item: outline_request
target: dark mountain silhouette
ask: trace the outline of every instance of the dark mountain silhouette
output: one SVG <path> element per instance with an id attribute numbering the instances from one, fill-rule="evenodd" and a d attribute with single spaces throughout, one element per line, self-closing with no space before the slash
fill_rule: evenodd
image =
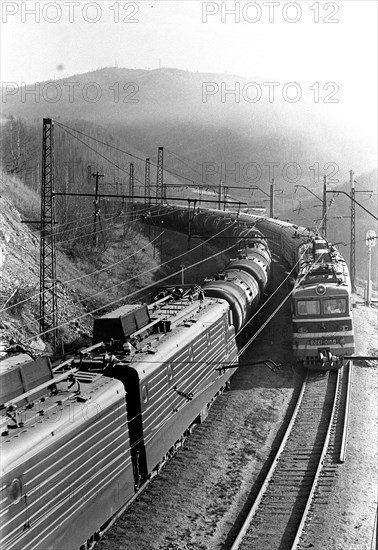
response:
<path id="1" fill-rule="evenodd" d="M 286 163 L 296 163 L 300 168 L 302 182 L 311 183 L 313 177 L 311 167 L 319 163 L 321 173 L 332 174 L 333 168 L 324 169 L 328 162 L 339 167 L 340 182 L 352 167 L 356 172 L 365 171 L 376 167 L 373 146 L 360 140 L 335 123 L 333 115 L 338 106 L 312 102 L 312 93 L 303 91 L 303 99 L 293 104 L 282 98 L 282 86 L 276 89 L 273 103 L 269 101 L 268 87 L 263 84 L 270 79 L 247 78 L 228 74 L 196 73 L 175 69 L 139 70 L 107 68 L 54 81 L 38 83 L 7 97 L 3 107 L 4 113 L 27 118 L 41 118 L 49 116 L 63 121 L 69 119 L 90 121 L 103 126 L 149 156 L 154 155 L 159 144 L 200 163 L 214 163 L 212 181 L 226 179 L 225 183 L 249 186 L 255 183 L 264 187 L 269 181 L 269 170 L 265 163 L 280 163 L 274 174 L 278 183 L 290 184 L 295 174 L 291 174 L 288 182 L 284 170 Z M 259 164 L 261 175 L 252 167 L 251 162 Z M 239 166 L 240 176 L 230 172 Z M 177 161 L 172 161 L 172 169 L 180 165 Z M 253 102 L 260 90 L 261 100 Z M 198 177 L 203 179 L 200 166 Z"/>
<path id="2" fill-rule="evenodd" d="M 3 104 L 3 114 L 35 120 L 50 117 L 64 123 L 75 120 L 75 127 L 82 127 L 105 140 L 111 139 L 117 147 L 133 152 L 142 158 L 149 156 L 156 163 L 158 146 L 165 146 L 164 167 L 184 178 L 179 179 L 165 173 L 165 181 L 171 183 L 203 183 L 229 186 L 229 196 L 267 207 L 267 197 L 257 189 L 251 198 L 251 187 L 257 186 L 268 193 L 272 164 L 276 164 L 274 173 L 277 191 L 275 212 L 278 217 L 297 221 L 300 225 L 313 226 L 321 217 L 321 203 L 303 189 L 294 194 L 295 184 L 305 185 L 321 198 L 323 175 L 327 175 L 330 189 L 349 190 L 348 176 L 350 168 L 354 170 L 359 190 L 370 189 L 376 192 L 376 159 L 374 145 L 353 134 L 335 115 L 338 105 L 313 102 L 310 94 L 303 94 L 303 99 L 295 103 L 286 102 L 278 92 L 273 103 L 268 100 L 268 88 L 263 84 L 275 78 L 247 78 L 228 74 L 194 73 L 177 69 L 139 70 L 107 68 L 54 81 L 39 83 L 7 95 Z M 340 195 L 330 209 L 329 220 L 330 239 L 349 243 L 349 225 L 350 199 Z M 375 220 L 356 206 L 358 255 L 365 255 L 364 242 L 366 230 L 375 227 Z M 131 157 L 120 155 L 111 157 L 127 171 Z M 143 182 L 143 161 L 135 161 L 138 181 Z M 366 203 L 370 210 L 376 211 L 376 194 Z M 259 101 L 251 102 L 259 87 L 263 94 Z M 94 166 L 96 154 L 91 153 L 89 160 Z M 100 171 L 105 163 L 99 156 L 98 164 Z M 370 195 L 361 195 L 356 197 L 362 201 Z M 127 183 L 127 174 L 123 173 L 123 182 Z M 345 248 L 344 254 L 347 258 L 350 252 Z M 234 186 L 246 189 L 230 189 Z M 109 179 L 118 179 L 119 174 Z M 95 127 L 104 129 L 103 133 Z"/>

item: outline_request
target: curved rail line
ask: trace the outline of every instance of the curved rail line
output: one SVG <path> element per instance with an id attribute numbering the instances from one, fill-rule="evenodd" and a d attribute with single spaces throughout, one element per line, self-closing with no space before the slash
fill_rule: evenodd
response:
<path id="1" fill-rule="evenodd" d="M 299 541 L 316 487 L 329 441 L 340 390 L 340 371 L 329 371 L 325 373 L 316 373 L 308 374 L 303 382 L 296 406 L 280 446 L 267 475 L 251 509 L 239 533 L 230 550 L 249 550 L 254 547 L 263 550 L 278 550 L 295 549 Z"/>

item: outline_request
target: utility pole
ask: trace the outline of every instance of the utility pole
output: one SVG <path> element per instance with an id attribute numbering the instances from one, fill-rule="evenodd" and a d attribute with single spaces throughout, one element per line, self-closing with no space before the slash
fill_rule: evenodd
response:
<path id="1" fill-rule="evenodd" d="M 133 205 L 134 199 L 134 163 L 130 163 L 129 178 L 129 194 L 131 198 L 130 201 Z"/>
<path id="2" fill-rule="evenodd" d="M 371 289 L 372 291 L 371 282 L 372 258 L 372 247 L 375 246 L 377 237 L 374 230 L 369 230 L 366 235 L 366 244 L 368 248 L 368 265 L 367 276 L 366 299 L 366 304 L 369 308 L 371 304 Z"/>
<path id="3" fill-rule="evenodd" d="M 133 213 L 134 193 L 134 164 L 130 162 L 129 177 L 129 193 L 131 206 L 130 211 L 131 211 L 131 215 L 130 217 L 132 221 L 133 217 Z"/>
<path id="4" fill-rule="evenodd" d="M 65 191 L 67 194 L 68 190 L 68 186 L 70 177 L 69 163 L 66 163 L 65 166 Z M 64 203 L 64 211 L 65 213 L 64 217 L 66 223 L 67 222 L 68 214 L 68 198 L 66 195 Z"/>
<path id="5" fill-rule="evenodd" d="M 150 205 L 151 196 L 150 189 L 150 159 L 146 157 L 145 166 L 145 203 L 149 205 Z"/>
<path id="6" fill-rule="evenodd" d="M 159 147 L 158 150 L 158 156 L 157 175 L 156 198 L 156 202 L 158 205 L 158 203 L 162 204 L 165 193 L 164 191 L 163 170 L 163 147 Z"/>
<path id="7" fill-rule="evenodd" d="M 99 206 L 99 197 L 98 193 L 99 189 L 99 179 L 105 176 L 101 174 L 100 175 L 98 171 L 96 173 L 92 173 L 92 177 L 94 177 L 96 181 L 95 192 L 95 198 L 93 202 L 94 204 L 94 224 L 93 228 L 94 240 L 94 244 L 97 248 L 98 242 L 97 226 L 98 218 L 100 213 Z"/>
<path id="8" fill-rule="evenodd" d="M 322 235 L 325 240 L 327 237 L 327 197 L 326 199 L 327 193 L 326 185 L 327 181 L 327 177 L 325 175 L 323 178 L 323 197 L 322 228 Z"/>
<path id="9" fill-rule="evenodd" d="M 271 181 L 270 190 L 270 218 L 274 218 L 274 188 L 275 182 L 274 177 Z"/>
<path id="10" fill-rule="evenodd" d="M 356 263 L 355 256 L 356 234 L 356 204 L 360 207 L 370 215 L 378 221 L 378 218 L 368 210 L 355 199 L 356 193 L 370 193 L 372 196 L 373 190 L 366 190 L 356 191 L 355 186 L 354 173 L 351 169 L 349 173 L 350 174 L 351 194 L 341 191 L 326 190 L 325 193 L 339 194 L 343 194 L 351 199 L 351 216 L 350 251 L 350 261 L 349 270 L 350 274 L 351 284 L 352 291 L 356 291 Z M 324 198 L 323 200 L 323 213 L 324 211 Z"/>
<path id="11" fill-rule="evenodd" d="M 54 140 L 54 124 L 51 118 L 44 118 L 43 123 L 42 156 L 41 208 L 40 264 L 40 329 L 42 333 L 46 331 L 52 331 L 54 349 L 56 347 L 57 307 L 56 282 L 55 226 L 56 222 L 55 217 L 55 163 Z"/>
<path id="12" fill-rule="evenodd" d="M 355 283 L 356 266 L 355 265 L 355 250 L 356 236 L 355 203 L 355 189 L 354 174 L 353 170 L 350 170 L 351 198 L 351 229 L 350 260 L 350 271 L 351 287 L 353 292 L 356 290 Z"/>
<path id="13" fill-rule="evenodd" d="M 222 199 L 222 180 L 220 180 L 218 193 L 219 201 L 218 209 L 220 210 L 221 209 Z"/>
<path id="14" fill-rule="evenodd" d="M 87 167 L 87 182 L 88 186 L 91 186 L 92 176 L 92 167 L 93 166 L 89 165 Z"/>

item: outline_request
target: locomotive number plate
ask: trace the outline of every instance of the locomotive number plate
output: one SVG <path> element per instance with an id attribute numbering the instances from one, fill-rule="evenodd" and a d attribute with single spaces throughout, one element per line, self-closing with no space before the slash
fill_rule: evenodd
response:
<path id="1" fill-rule="evenodd" d="M 314 339 L 310 340 L 309 344 L 311 345 L 318 346 L 335 345 L 338 343 L 336 338 L 332 338 L 334 339 Z"/>

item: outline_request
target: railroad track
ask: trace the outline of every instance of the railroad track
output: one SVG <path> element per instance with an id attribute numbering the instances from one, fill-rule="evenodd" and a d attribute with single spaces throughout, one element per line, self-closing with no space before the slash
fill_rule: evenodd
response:
<path id="1" fill-rule="evenodd" d="M 297 540 L 295 548 L 302 550 L 309 547 L 312 541 L 316 538 L 316 534 L 327 522 L 327 518 L 325 514 L 325 507 L 329 501 L 330 496 L 335 475 L 340 463 L 344 463 L 346 458 L 346 449 L 348 429 L 349 411 L 350 396 L 352 373 L 352 363 L 350 360 L 341 373 L 342 378 L 340 381 L 339 393 L 335 408 L 335 412 L 330 432 L 327 451 L 325 455 L 320 473 L 317 481 L 317 485 L 310 504 L 300 535 Z"/>
<path id="2" fill-rule="evenodd" d="M 345 460 L 340 455 L 340 443 L 345 442 L 344 436 L 340 436 L 340 430 L 336 423 L 341 424 L 341 433 L 345 435 L 347 426 L 344 422 L 348 392 L 347 376 L 339 370 L 322 373 L 309 373 L 304 380 L 293 414 L 276 455 L 250 511 L 230 550 L 293 550 L 302 546 L 303 540 L 309 533 L 306 520 L 311 506 L 314 506 L 314 496 L 323 498 L 332 479 L 327 471 L 322 469 L 328 452 L 330 452 L 329 466 L 332 470 L 335 466 L 334 453 L 338 451 L 337 462 Z M 336 414 L 339 407 L 341 414 Z M 320 480 L 322 491 L 318 486 Z M 347 365 L 346 374 L 350 371 Z M 340 384 L 343 376 L 344 383 Z"/>

